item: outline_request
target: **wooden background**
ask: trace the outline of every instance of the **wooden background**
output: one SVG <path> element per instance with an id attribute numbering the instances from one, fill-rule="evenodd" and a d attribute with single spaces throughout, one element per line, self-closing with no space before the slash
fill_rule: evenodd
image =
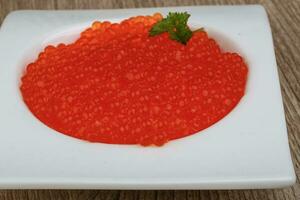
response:
<path id="1" fill-rule="evenodd" d="M 22 9 L 93 9 L 116 8 L 150 7 L 165 6 L 179 6 L 192 5 L 215 4 L 251 4 L 258 3 L 264 5 L 269 15 L 273 33 L 282 91 L 288 128 L 290 145 L 294 164 L 297 175 L 297 183 L 292 187 L 283 189 L 267 190 L 245 190 L 233 191 L 235 190 L 213 191 L 124 191 L 90 190 L 8 190 L 0 191 L 0 200 L 5 199 L 11 199 L 15 200 L 20 199 L 53 199 L 57 200 L 62 199 L 87 199 L 94 200 L 98 199 L 105 200 L 174 200 L 204 200 L 202 199 L 222 200 L 233 199 L 238 200 L 247 199 L 251 200 L 266 199 L 279 200 L 283 199 L 290 200 L 300 200 L 300 186 L 299 182 L 300 170 L 300 136 L 299 132 L 300 128 L 300 42 L 300 0 L 259 0 L 185 0 L 101 0 L 18 0 L 0 0 L 0 24 L 8 13 L 13 10 Z"/>

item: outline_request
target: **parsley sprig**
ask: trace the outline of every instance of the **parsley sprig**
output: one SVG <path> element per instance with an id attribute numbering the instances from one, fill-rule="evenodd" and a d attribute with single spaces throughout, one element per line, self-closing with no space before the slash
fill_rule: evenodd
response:
<path id="1" fill-rule="evenodd" d="M 160 21 L 153 25 L 153 26 L 150 30 L 149 34 L 150 36 L 154 36 L 162 33 L 167 32 L 169 33 L 170 39 L 175 40 L 183 44 L 186 44 L 188 40 L 192 37 L 192 33 L 193 33 L 190 29 L 187 24 L 187 22 L 190 16 L 191 15 L 186 12 L 169 12 L 169 13 L 166 18 L 164 18 Z"/>

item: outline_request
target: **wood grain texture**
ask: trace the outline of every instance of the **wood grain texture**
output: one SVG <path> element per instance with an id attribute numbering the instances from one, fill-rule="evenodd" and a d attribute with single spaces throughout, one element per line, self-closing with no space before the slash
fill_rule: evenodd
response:
<path id="1" fill-rule="evenodd" d="M 244 190 L 202 191 L 129 191 L 87 190 L 6 190 L 0 191 L 0 199 L 16 200 L 27 199 L 33 200 L 38 199 L 48 199 L 63 200 L 67 199 L 74 200 L 83 200 L 87 199 L 92 200 L 190 200 L 203 200 L 207 199 L 214 200 L 258 200 L 262 199 L 279 200 L 300 200 L 300 186 L 299 182 L 300 172 L 300 76 L 300 42 L 299 38 L 300 34 L 300 0 L 288 0 L 284 1 L 276 0 L 180 0 L 106 0 L 99 1 L 95 0 L 8 0 L 0 0 L 0 24 L 8 13 L 13 10 L 22 9 L 92 9 L 115 8 L 151 7 L 164 6 L 183 6 L 187 5 L 220 4 L 253 4 L 258 3 L 264 5 L 268 12 L 273 33 L 277 60 L 282 92 L 283 96 L 291 150 L 297 176 L 297 183 L 292 187 L 283 189 L 265 190 Z"/>

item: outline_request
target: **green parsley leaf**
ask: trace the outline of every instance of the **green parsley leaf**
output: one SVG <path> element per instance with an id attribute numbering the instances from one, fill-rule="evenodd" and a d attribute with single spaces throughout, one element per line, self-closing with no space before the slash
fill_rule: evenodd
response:
<path id="1" fill-rule="evenodd" d="M 149 34 L 150 36 L 154 36 L 165 32 L 168 32 L 171 39 L 179 42 L 183 44 L 186 44 L 188 40 L 192 37 L 192 32 L 188 26 L 187 23 L 188 19 L 191 15 L 186 12 L 180 12 L 182 13 L 176 12 L 170 12 L 167 17 L 163 19 L 155 24 L 153 26 L 150 30 Z"/>

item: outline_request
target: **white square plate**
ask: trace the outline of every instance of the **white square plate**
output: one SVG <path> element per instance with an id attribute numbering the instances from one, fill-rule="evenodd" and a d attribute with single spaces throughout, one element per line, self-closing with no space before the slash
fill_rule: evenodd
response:
<path id="1" fill-rule="evenodd" d="M 0 33 L 0 188 L 54 188 L 111 189 L 222 189 L 267 188 L 288 186 L 295 182 L 295 175 L 290 155 L 283 107 L 270 27 L 265 10 L 260 6 L 200 6 L 194 7 L 150 8 L 144 9 L 56 11 L 19 11 L 11 13 L 3 22 Z M 39 51 L 49 43 L 70 42 L 76 38 L 80 32 L 96 20 L 106 20 L 119 21 L 131 16 L 152 14 L 156 12 L 168 13 L 170 11 L 186 11 L 191 14 L 190 22 L 192 26 L 203 27 L 220 42 L 224 49 L 237 51 L 244 57 L 249 67 L 249 76 L 246 93 L 236 108 L 222 120 L 199 134 L 169 142 L 164 147 L 146 147 L 123 145 L 94 144 L 75 139 L 55 132 L 33 117 L 22 101 L 18 86 L 21 73 L 26 64 L 35 59 Z"/>

